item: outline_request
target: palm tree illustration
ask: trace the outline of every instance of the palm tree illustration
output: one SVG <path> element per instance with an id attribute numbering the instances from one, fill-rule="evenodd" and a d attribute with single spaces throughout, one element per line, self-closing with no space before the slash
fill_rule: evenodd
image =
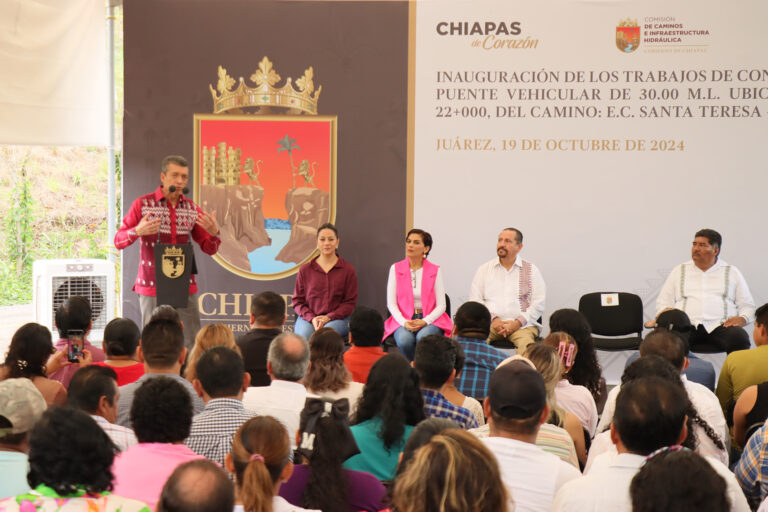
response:
<path id="1" fill-rule="evenodd" d="M 296 188 L 295 182 L 296 180 L 296 171 L 297 169 L 294 165 L 292 155 L 292 151 L 302 149 L 296 144 L 296 139 L 290 138 L 288 134 L 286 134 L 285 137 L 277 141 L 277 144 L 281 147 L 278 147 L 277 152 L 279 153 L 285 151 L 287 151 L 289 155 L 292 172 L 292 189 Z"/>

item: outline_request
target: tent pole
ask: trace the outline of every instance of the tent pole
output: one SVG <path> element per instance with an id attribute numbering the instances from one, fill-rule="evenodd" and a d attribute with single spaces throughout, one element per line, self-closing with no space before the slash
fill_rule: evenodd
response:
<path id="1" fill-rule="evenodd" d="M 114 74 L 115 56 L 115 40 L 114 36 L 115 18 L 115 7 L 114 2 L 110 1 L 107 8 L 108 71 L 108 87 L 109 95 L 108 106 L 109 125 L 108 156 L 108 220 L 108 244 L 112 245 L 116 232 L 116 179 L 115 156 L 116 152 L 115 127 L 116 122 L 115 113 L 115 78 Z M 111 249 L 108 253 L 109 261 L 115 264 L 116 254 Z"/>

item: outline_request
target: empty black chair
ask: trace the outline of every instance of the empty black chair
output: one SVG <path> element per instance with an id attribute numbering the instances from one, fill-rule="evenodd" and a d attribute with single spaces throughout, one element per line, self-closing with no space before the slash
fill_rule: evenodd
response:
<path id="1" fill-rule="evenodd" d="M 642 340 L 643 320 L 643 306 L 641 298 L 635 294 L 624 292 L 594 292 L 581 296 L 578 309 L 587 319 L 592 329 L 594 345 L 596 349 L 606 351 L 614 351 L 637 350 Z"/>

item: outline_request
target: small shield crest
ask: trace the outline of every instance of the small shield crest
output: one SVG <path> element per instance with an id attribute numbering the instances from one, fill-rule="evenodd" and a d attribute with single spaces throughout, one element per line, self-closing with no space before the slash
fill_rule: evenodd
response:
<path id="1" fill-rule="evenodd" d="M 616 29 L 616 45 L 619 50 L 625 53 L 630 53 L 635 51 L 639 47 L 640 41 L 640 28 L 637 22 L 629 19 L 620 22 Z"/>
<path id="2" fill-rule="evenodd" d="M 165 276 L 172 279 L 178 278 L 184 274 L 185 266 L 185 257 L 181 248 L 173 247 L 166 247 L 162 257 L 162 271 Z"/>

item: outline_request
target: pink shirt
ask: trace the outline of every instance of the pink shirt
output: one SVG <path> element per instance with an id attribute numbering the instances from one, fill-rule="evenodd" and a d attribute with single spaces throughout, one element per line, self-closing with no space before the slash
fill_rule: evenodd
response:
<path id="1" fill-rule="evenodd" d="M 183 444 L 157 443 L 141 443 L 127 449 L 116 456 L 113 466 L 114 482 L 114 494 L 125 497 L 136 499 L 147 503 L 152 511 L 154 510 L 165 482 L 177 466 L 187 461 L 204 458 L 195 453 Z"/>
<path id="2" fill-rule="evenodd" d="M 114 242 L 117 249 L 122 250 L 139 240 L 140 244 L 140 260 L 137 278 L 132 289 L 138 294 L 146 296 L 156 296 L 154 246 L 156 242 L 176 244 L 186 244 L 190 236 L 197 242 L 204 253 L 211 255 L 216 253 L 221 243 L 220 237 L 211 235 L 196 223 L 197 217 L 202 210 L 188 198 L 181 194 L 178 204 L 174 206 L 165 199 L 162 192 L 162 187 L 158 187 L 154 192 L 140 197 L 135 200 L 115 236 Z M 161 219 L 159 233 L 154 235 L 136 236 L 134 229 L 147 213 L 153 218 Z M 194 273 L 190 278 L 190 295 L 198 291 Z"/>
<path id="3" fill-rule="evenodd" d="M 59 382 L 67 389 L 71 380 L 74 375 L 80 368 L 79 364 L 72 364 L 63 367 L 47 376 L 48 378 Z M 103 350 L 94 346 L 85 338 L 84 349 L 85 349 L 90 351 L 94 362 L 103 362 L 105 359 L 105 354 Z M 56 351 L 64 350 L 65 354 L 62 359 L 66 361 L 66 353 L 68 341 L 66 338 L 57 340 L 54 346 Z"/>
<path id="4" fill-rule="evenodd" d="M 573 414 L 579 419 L 582 425 L 588 432 L 591 438 L 595 435 L 598 421 L 598 415 L 596 405 L 593 396 L 586 387 L 579 385 L 573 385 L 565 379 L 561 379 L 557 384 L 555 388 L 555 396 L 557 405 L 563 408 L 564 410 Z"/>

